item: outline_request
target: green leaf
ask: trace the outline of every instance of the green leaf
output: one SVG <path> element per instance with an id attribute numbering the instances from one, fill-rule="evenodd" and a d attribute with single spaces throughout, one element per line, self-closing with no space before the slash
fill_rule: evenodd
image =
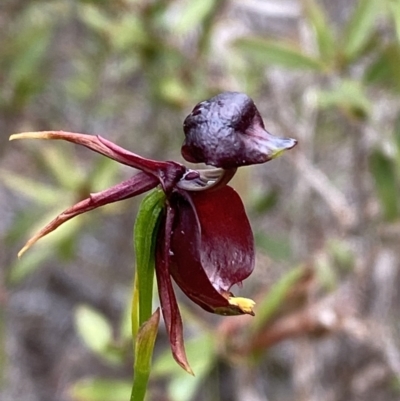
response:
<path id="1" fill-rule="evenodd" d="M 280 307 L 283 303 L 289 292 L 296 283 L 304 277 L 305 271 L 304 267 L 300 266 L 290 271 L 281 278 L 270 290 L 266 296 L 258 305 L 257 312 L 251 326 L 251 331 L 254 333 L 261 329 L 278 311 Z"/>
<path id="2" fill-rule="evenodd" d="M 107 31 L 111 38 L 113 48 L 120 51 L 132 51 L 133 46 L 144 46 L 151 43 L 151 39 L 144 22 L 140 15 L 137 15 L 133 13 L 126 13 L 126 14 L 117 19 Z"/>
<path id="3" fill-rule="evenodd" d="M 256 195 L 255 196 L 255 201 L 254 199 L 252 208 L 254 212 L 261 215 L 264 214 L 269 211 L 278 204 L 279 200 L 280 193 L 279 192 L 276 188 L 272 188 L 268 193 L 264 193 Z"/>
<path id="4" fill-rule="evenodd" d="M 265 251 L 271 258 L 275 260 L 286 261 L 290 260 L 291 254 L 291 250 L 289 240 L 283 236 L 280 236 L 275 233 L 273 235 L 269 235 L 262 231 L 260 232 L 256 232 L 255 237 L 256 245 Z"/>
<path id="5" fill-rule="evenodd" d="M 66 245 L 70 245 L 71 241 L 76 241 L 79 230 L 85 220 L 84 216 L 80 219 L 74 219 L 69 221 L 59 228 L 49 236 L 42 238 L 40 243 L 35 245 L 33 249 L 22 258 L 17 260 L 10 270 L 7 279 L 12 285 L 17 283 L 42 265 L 44 261 L 49 259 L 53 255 L 57 253 L 59 257 L 63 252 Z M 59 206 L 56 210 L 52 210 L 42 218 L 40 220 L 36 220 L 35 224 L 31 228 L 28 235 L 30 237 L 46 224 L 59 213 Z"/>
<path id="6" fill-rule="evenodd" d="M 335 267 L 339 269 L 342 272 L 349 272 L 353 270 L 355 265 L 355 260 L 354 255 L 351 248 L 349 244 L 346 240 L 335 238 L 331 238 L 327 244 L 328 251 L 334 263 Z"/>
<path id="7" fill-rule="evenodd" d="M 400 70 L 398 66 L 400 65 L 400 46 L 396 43 L 390 43 L 378 52 L 374 61 L 366 70 L 363 79 L 368 84 L 379 84 L 384 86 L 390 90 L 400 92 Z"/>
<path id="8" fill-rule="evenodd" d="M 105 158 L 98 158 L 94 164 L 90 174 L 89 173 L 91 190 L 96 192 L 103 190 L 109 186 L 111 186 L 118 173 L 120 169 L 120 166 L 112 160 Z"/>
<path id="9" fill-rule="evenodd" d="M 9 228 L 4 238 L 4 245 L 8 247 L 16 242 L 21 241 L 26 238 L 28 231 L 31 231 L 32 226 L 37 223 L 37 215 L 40 215 L 41 211 L 41 208 L 35 208 L 33 207 L 27 208 L 26 207 L 21 209 L 18 208 L 17 212 L 14 219 L 13 218 L 12 224 Z"/>
<path id="10" fill-rule="evenodd" d="M 329 25 L 324 11 L 315 0 L 305 0 L 305 11 L 308 18 L 314 30 L 318 46 L 319 52 L 323 60 L 328 64 L 333 60 L 336 52 L 336 45 L 335 40 L 332 29 Z"/>
<path id="11" fill-rule="evenodd" d="M 389 0 L 389 4 L 390 14 L 392 17 L 394 21 L 396 30 L 397 38 L 397 40 L 400 44 L 400 1 L 398 0 Z"/>
<path id="12" fill-rule="evenodd" d="M 12 67 L 8 79 L 16 84 L 22 80 L 28 80 L 35 79 L 39 68 L 42 63 L 49 48 L 50 41 L 52 37 L 52 27 L 45 25 L 34 26 L 20 32 L 15 40 L 14 46 L 16 51 L 14 57 Z"/>
<path id="13" fill-rule="evenodd" d="M 175 77 L 166 77 L 160 80 L 159 85 L 159 90 L 160 96 L 163 100 L 172 105 L 177 105 L 177 106 L 187 103 L 188 92 L 185 86 L 181 80 L 174 76 Z"/>
<path id="14" fill-rule="evenodd" d="M 144 400 L 146 390 L 151 368 L 151 360 L 153 352 L 155 340 L 157 335 L 160 316 L 160 311 L 158 307 L 157 309 L 148 321 L 143 324 L 140 328 L 136 338 L 135 347 L 134 377 L 130 401 L 140 401 Z"/>
<path id="15" fill-rule="evenodd" d="M 163 353 L 155 362 L 152 374 L 155 376 L 168 377 L 168 393 L 171 399 L 175 401 L 188 401 L 192 400 L 197 390 L 201 385 L 205 377 L 211 370 L 216 360 L 215 343 L 215 337 L 208 333 L 192 339 L 186 342 L 185 347 L 188 358 L 192 361 L 192 369 L 196 372 L 196 376 L 189 375 L 179 366 L 173 358 L 169 350 Z"/>
<path id="16" fill-rule="evenodd" d="M 82 185 L 85 175 L 79 165 L 77 167 L 77 162 L 73 160 L 72 153 L 69 149 L 52 146 L 43 146 L 40 151 L 40 158 L 45 163 L 47 168 L 63 188 L 66 188 L 70 190 L 76 190 L 76 188 Z"/>
<path id="17" fill-rule="evenodd" d="M 86 305 L 79 305 L 75 312 L 75 323 L 77 331 L 80 336 L 88 347 L 97 354 L 101 354 L 106 350 L 112 339 L 112 329 L 110 324 L 104 316 L 94 309 Z"/>
<path id="18" fill-rule="evenodd" d="M 396 156 L 397 166 L 397 170 L 399 173 L 400 175 L 400 114 L 395 121 L 394 131 L 393 136 L 394 134 L 394 141 L 396 149 Z"/>
<path id="19" fill-rule="evenodd" d="M 135 285 L 138 292 L 138 312 L 133 308 L 133 315 L 132 324 L 136 324 L 138 328 L 151 317 L 154 270 L 154 262 L 155 244 L 159 220 L 165 203 L 165 195 L 162 190 L 156 189 L 146 196 L 141 203 L 134 227 L 134 242 L 136 257 L 136 273 L 137 281 Z"/>
<path id="20" fill-rule="evenodd" d="M 320 91 L 318 95 L 318 106 L 324 109 L 335 107 L 340 109 L 350 116 L 359 119 L 363 119 L 367 118 L 372 108 L 372 106 L 367 96 L 366 96 L 364 88 L 359 81 L 344 80 L 330 90 L 324 91 Z"/>
<path id="21" fill-rule="evenodd" d="M 399 201 L 398 184 L 396 174 L 394 161 L 381 151 L 377 149 L 370 155 L 370 170 L 374 178 L 376 190 L 383 210 L 384 219 L 387 221 L 394 221 L 399 215 Z"/>
<path id="22" fill-rule="evenodd" d="M 12 190 L 19 193 L 28 198 L 34 201 L 38 204 L 47 206 L 57 204 L 62 200 L 66 199 L 66 194 L 64 190 L 50 186 L 20 175 L 4 170 L 0 170 L 0 178 L 3 184 Z"/>
<path id="23" fill-rule="evenodd" d="M 299 49 L 289 44 L 285 43 L 267 40 L 255 37 L 248 37 L 237 40 L 233 46 L 248 56 L 253 57 L 262 62 L 269 65 L 285 67 L 290 69 L 310 71 L 316 71 L 323 72 L 327 67 L 318 59 L 305 54 Z"/>
<path id="24" fill-rule="evenodd" d="M 111 324 L 109 322 L 100 312 L 86 305 L 79 305 L 75 312 L 75 325 L 78 333 L 88 348 L 93 352 L 108 362 L 114 364 L 120 364 L 123 359 L 123 354 L 120 349 L 113 344 L 113 337 Z"/>
<path id="25" fill-rule="evenodd" d="M 326 291 L 333 291 L 337 286 L 339 278 L 332 259 L 327 253 L 322 253 L 315 259 L 314 266 L 318 283 L 321 288 Z"/>
<path id="26" fill-rule="evenodd" d="M 12 265 L 7 275 L 7 282 L 9 285 L 13 285 L 17 284 L 38 268 L 43 265 L 43 263 L 51 257 L 53 253 L 52 249 L 47 247 L 42 244 L 38 244 L 33 251 L 28 253 L 22 258 L 15 261 Z"/>
<path id="27" fill-rule="evenodd" d="M 88 4 L 79 4 L 79 11 L 77 15 L 84 24 L 89 28 L 101 34 L 106 34 L 111 29 L 112 25 L 112 21 L 101 8 L 96 5 Z"/>
<path id="28" fill-rule="evenodd" d="M 211 11 L 215 5 L 216 1 L 214 0 L 192 0 L 185 3 L 185 7 L 179 12 L 179 19 L 173 27 L 174 33 L 180 34 L 184 34 L 193 29 L 201 23 L 207 16 Z"/>
<path id="29" fill-rule="evenodd" d="M 72 400 L 77 401 L 128 401 L 131 390 L 131 383 L 127 381 L 104 379 L 84 379 L 74 383 L 69 389 L 68 392 Z"/>
<path id="30" fill-rule="evenodd" d="M 379 0 L 359 0 L 357 4 L 354 12 L 347 24 L 347 27 L 344 35 L 342 39 L 344 55 L 347 61 L 352 61 L 358 57 L 374 32 L 373 27 L 377 19 L 379 12 L 382 8 L 382 2 Z"/>

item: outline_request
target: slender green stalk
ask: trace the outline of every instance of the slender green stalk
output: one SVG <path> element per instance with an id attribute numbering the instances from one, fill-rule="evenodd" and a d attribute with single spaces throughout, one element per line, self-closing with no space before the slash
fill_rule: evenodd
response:
<path id="1" fill-rule="evenodd" d="M 138 292 L 138 314 L 137 319 L 139 327 L 150 318 L 152 311 L 152 300 L 154 272 L 154 257 L 156 236 L 158 228 L 158 222 L 165 204 L 165 195 L 162 190 L 156 189 L 146 196 L 142 202 L 136 220 L 134 230 L 134 243 L 136 255 L 136 270 L 137 284 L 134 285 Z"/>
<path id="2" fill-rule="evenodd" d="M 131 397 L 131 401 L 140 401 L 144 400 L 151 369 L 151 362 L 155 340 L 157 335 L 160 313 L 158 308 L 152 315 L 152 301 L 155 259 L 154 254 L 159 221 L 165 202 L 165 194 L 160 190 L 157 189 L 152 192 L 142 201 L 137 217 L 134 229 L 134 243 L 136 255 L 136 266 L 135 277 L 132 300 L 132 310 L 131 314 L 132 322 L 132 335 L 134 339 L 134 376 Z"/>

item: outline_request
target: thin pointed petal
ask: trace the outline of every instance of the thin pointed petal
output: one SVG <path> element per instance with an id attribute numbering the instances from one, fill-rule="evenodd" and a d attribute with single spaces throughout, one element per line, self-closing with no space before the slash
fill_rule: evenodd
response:
<path id="1" fill-rule="evenodd" d="M 173 162 L 169 162 L 159 161 L 144 158 L 121 147 L 101 136 L 97 136 L 98 140 L 116 156 L 115 160 L 125 160 L 126 164 L 134 167 L 139 168 L 145 171 L 154 173 L 157 170 L 164 170 L 169 168 L 171 164 L 175 164 L 181 166 L 177 163 Z"/>
<path id="2" fill-rule="evenodd" d="M 63 140 L 84 146 L 96 152 L 106 156 L 123 164 L 149 172 L 153 173 L 159 169 L 159 162 L 144 158 L 121 148 L 116 145 L 111 146 L 112 143 L 99 136 L 68 132 L 60 131 L 40 131 L 38 132 L 28 132 L 11 135 L 9 140 L 22 139 L 44 139 Z M 147 167 L 143 170 L 143 163 Z"/>
<path id="3" fill-rule="evenodd" d="M 63 140 L 84 146 L 96 152 L 106 156 L 118 162 L 138 169 L 158 177 L 161 183 L 165 186 L 169 187 L 179 180 L 187 169 L 183 165 L 173 162 L 165 162 L 144 158 L 117 145 L 100 136 L 89 135 L 85 134 L 60 131 L 41 131 L 39 132 L 28 132 L 11 135 L 9 140 L 24 139 L 46 139 Z"/>
<path id="4" fill-rule="evenodd" d="M 124 160 L 124 163 L 134 167 L 139 168 L 143 171 L 150 173 L 158 177 L 163 187 L 164 191 L 170 192 L 181 179 L 187 171 L 186 167 L 179 163 L 172 161 L 162 162 L 164 161 L 157 161 L 143 158 L 113 143 L 102 137 L 98 136 L 99 141 L 105 146 L 109 148 L 115 156 L 115 160 Z"/>
<path id="5" fill-rule="evenodd" d="M 87 198 L 81 201 L 64 211 L 31 238 L 28 241 L 18 254 L 18 257 L 21 257 L 23 253 L 40 239 L 53 231 L 67 221 L 76 216 L 107 204 L 126 199 L 138 195 L 151 189 L 157 186 L 159 183 L 156 178 L 141 172 L 127 180 L 108 189 L 97 193 L 92 194 Z"/>
<path id="6" fill-rule="evenodd" d="M 168 205 L 166 217 L 159 230 L 156 252 L 156 270 L 158 289 L 162 311 L 168 334 L 172 353 L 174 358 L 181 367 L 193 376 L 193 372 L 187 360 L 184 344 L 183 335 L 183 329 L 181 317 L 172 285 L 169 269 L 169 263 L 170 235 L 172 223 L 174 216 L 174 212 Z"/>

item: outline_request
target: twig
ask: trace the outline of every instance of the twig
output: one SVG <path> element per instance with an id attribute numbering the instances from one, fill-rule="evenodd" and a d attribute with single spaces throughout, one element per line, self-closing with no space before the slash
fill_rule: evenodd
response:
<path id="1" fill-rule="evenodd" d="M 310 162 L 302 153 L 298 152 L 295 156 L 288 159 L 296 168 L 307 185 L 320 195 L 320 196 L 329 207 L 331 211 L 343 229 L 348 230 L 355 226 L 357 222 L 357 216 L 355 210 L 350 206 L 345 197 L 330 181 L 328 177 L 319 169 L 310 163 Z"/>

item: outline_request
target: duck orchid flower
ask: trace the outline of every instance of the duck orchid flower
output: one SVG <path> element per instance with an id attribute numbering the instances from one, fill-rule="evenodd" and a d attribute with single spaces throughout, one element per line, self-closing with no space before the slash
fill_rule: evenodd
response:
<path id="1" fill-rule="evenodd" d="M 111 159 L 142 171 L 130 178 L 106 190 L 93 194 L 64 211 L 31 238 L 19 253 L 19 257 L 37 241 L 74 217 L 104 205 L 136 196 L 159 186 L 165 192 L 165 204 L 158 229 L 155 250 L 155 268 L 161 307 L 174 358 L 187 371 L 191 371 L 185 354 L 182 322 L 171 278 L 192 301 L 209 312 L 224 315 L 253 314 L 254 301 L 248 299 L 236 297 L 231 293 L 231 287 L 240 283 L 250 275 L 254 267 L 255 254 L 253 234 L 240 197 L 228 184 L 238 167 L 267 162 L 296 145 L 296 139 L 275 137 L 266 131 L 261 117 L 253 101 L 246 94 L 235 92 L 224 92 L 210 99 L 197 104 L 183 123 L 185 138 L 182 148 L 182 155 L 189 162 L 204 163 L 215 168 L 195 170 L 173 161 L 158 161 L 145 158 L 122 148 L 102 137 L 61 131 L 32 132 L 12 135 L 9 140 L 30 138 L 63 140 L 84 146 Z"/>

